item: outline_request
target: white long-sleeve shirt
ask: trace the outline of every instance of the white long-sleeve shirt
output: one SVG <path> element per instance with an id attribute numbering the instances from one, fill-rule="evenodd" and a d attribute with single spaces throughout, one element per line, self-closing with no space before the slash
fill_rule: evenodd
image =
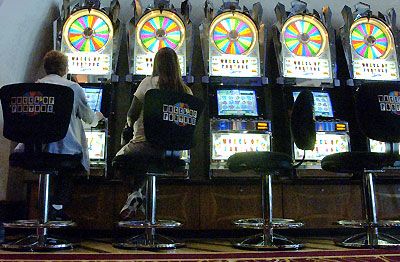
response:
<path id="1" fill-rule="evenodd" d="M 58 154 L 82 154 L 82 158 L 81 162 L 85 170 L 89 172 L 89 157 L 88 146 L 82 122 L 83 121 L 91 126 L 97 126 L 99 120 L 97 116 L 88 105 L 83 88 L 79 84 L 54 74 L 50 74 L 37 81 L 39 83 L 47 83 L 61 85 L 71 88 L 74 92 L 74 100 L 69 127 L 66 136 L 61 140 L 46 145 L 45 150 L 46 152 Z M 17 147 L 15 151 L 21 151 L 21 147 Z"/>

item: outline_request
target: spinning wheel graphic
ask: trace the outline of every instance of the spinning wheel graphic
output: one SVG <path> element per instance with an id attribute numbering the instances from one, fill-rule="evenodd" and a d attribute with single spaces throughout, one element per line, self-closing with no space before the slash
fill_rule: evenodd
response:
<path id="1" fill-rule="evenodd" d="M 182 44 L 185 38 L 185 27 L 183 21 L 174 13 L 169 11 L 163 10 L 162 13 L 158 10 L 157 11 L 153 11 L 146 15 L 142 17 L 138 23 L 137 28 L 137 39 L 139 39 L 141 45 L 148 51 L 155 53 L 160 49 L 164 47 L 169 47 L 175 50 L 179 48 Z"/>
<path id="2" fill-rule="evenodd" d="M 393 49 L 393 38 L 390 29 L 382 22 L 374 18 L 361 18 L 355 22 L 352 26 L 350 30 L 350 35 L 351 45 L 359 56 L 369 59 L 376 59 L 385 58 L 389 52 Z"/>
<path id="3" fill-rule="evenodd" d="M 297 15 L 288 19 L 283 28 L 283 40 L 285 44 L 289 51 L 298 56 L 311 57 L 315 57 L 320 55 L 322 51 L 324 51 L 327 39 L 327 34 L 326 30 L 320 21 L 310 16 Z"/>
<path id="4" fill-rule="evenodd" d="M 212 23 L 210 28 L 210 32 L 211 41 L 216 47 L 221 52 L 226 54 L 241 55 L 249 53 L 253 48 L 257 40 L 257 32 L 256 27 L 254 23 L 250 18 L 243 14 L 236 12 L 226 12 L 216 17 Z"/>
<path id="5" fill-rule="evenodd" d="M 105 48 L 105 47 L 112 38 L 113 32 L 113 27 L 111 21 L 105 14 L 100 11 L 93 9 L 90 11 L 85 9 L 76 12 L 69 17 L 64 25 L 63 34 L 70 49 L 82 52 L 97 52 Z"/>

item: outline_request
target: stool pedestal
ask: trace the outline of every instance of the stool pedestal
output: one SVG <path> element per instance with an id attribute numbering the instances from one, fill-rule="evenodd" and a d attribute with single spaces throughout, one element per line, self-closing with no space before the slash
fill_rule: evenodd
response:
<path id="1" fill-rule="evenodd" d="M 146 199 L 145 204 L 146 216 L 144 221 L 120 221 L 117 226 L 124 228 L 140 228 L 145 229 L 145 233 L 124 240 L 120 242 L 113 243 L 113 247 L 124 249 L 146 249 L 150 250 L 159 249 L 171 249 L 185 246 L 185 242 L 180 242 L 162 235 L 156 233 L 156 229 L 165 228 L 173 228 L 180 227 L 182 223 L 171 220 L 156 220 L 156 177 L 161 174 L 147 173 L 146 186 Z"/>
<path id="2" fill-rule="evenodd" d="M 400 248 L 400 239 L 397 238 L 388 234 L 381 233 L 379 229 L 382 228 L 396 227 L 400 226 L 400 220 L 378 220 L 377 215 L 376 199 L 374 185 L 374 174 L 382 172 L 381 170 L 369 170 L 364 172 L 362 185 L 363 187 L 363 197 L 365 209 L 365 220 L 360 221 L 358 220 L 343 220 L 336 223 L 347 228 L 364 228 L 366 232 L 352 236 L 342 241 L 334 242 L 339 246 L 353 248 Z"/>
<path id="3" fill-rule="evenodd" d="M 293 241 L 274 233 L 274 229 L 279 228 L 283 229 L 288 228 L 298 228 L 303 226 L 303 223 L 295 221 L 291 219 L 274 219 L 272 211 L 272 176 L 268 173 L 261 176 L 262 190 L 261 194 L 262 206 L 262 218 L 243 219 L 234 221 L 234 224 L 242 228 L 259 229 L 264 232 L 233 243 L 234 247 L 243 249 L 262 250 L 298 249 L 304 247 L 304 245 Z"/>
<path id="4" fill-rule="evenodd" d="M 31 235 L 13 242 L 1 244 L 3 249 L 19 251 L 48 251 L 62 249 L 69 249 L 73 248 L 73 244 L 65 240 L 49 237 L 48 233 L 48 229 L 52 229 L 69 227 L 77 225 L 71 221 L 49 221 L 49 197 L 50 177 L 50 173 L 39 173 L 39 190 L 38 194 L 39 198 L 39 208 L 41 212 L 39 220 L 20 220 L 9 223 L 4 223 L 4 228 L 13 228 L 36 229 L 36 234 Z M 51 174 L 56 176 L 56 172 Z"/>

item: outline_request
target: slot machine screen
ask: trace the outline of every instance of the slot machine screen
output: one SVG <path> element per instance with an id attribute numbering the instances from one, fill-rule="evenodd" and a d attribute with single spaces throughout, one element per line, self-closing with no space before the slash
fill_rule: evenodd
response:
<path id="1" fill-rule="evenodd" d="M 86 99 L 88 102 L 88 104 L 92 110 L 96 112 L 100 112 L 101 111 L 102 99 L 103 93 L 103 89 L 101 88 L 84 87 L 83 89 L 84 89 Z"/>
<path id="2" fill-rule="evenodd" d="M 106 142 L 106 133 L 103 131 L 91 130 L 87 130 L 89 131 L 85 131 L 85 133 L 88 145 L 89 156 L 90 160 L 105 160 Z"/>
<path id="3" fill-rule="evenodd" d="M 332 105 L 329 93 L 323 92 L 315 92 L 313 91 L 312 93 L 314 97 L 314 108 L 315 116 L 324 117 L 334 117 Z M 293 92 L 294 101 L 295 100 L 296 100 L 300 92 Z"/>
<path id="4" fill-rule="evenodd" d="M 218 116 L 259 116 L 257 105 L 256 90 L 227 89 L 217 90 L 217 98 Z"/>

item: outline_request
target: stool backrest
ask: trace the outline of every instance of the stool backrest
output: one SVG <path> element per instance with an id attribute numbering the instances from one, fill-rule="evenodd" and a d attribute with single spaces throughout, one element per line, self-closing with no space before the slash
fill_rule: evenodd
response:
<path id="1" fill-rule="evenodd" d="M 356 115 L 361 129 L 367 137 L 378 141 L 394 143 L 400 142 L 400 83 L 366 83 L 357 90 L 355 95 Z"/>
<path id="2" fill-rule="evenodd" d="M 291 116 L 291 128 L 292 136 L 296 145 L 299 149 L 306 150 L 313 150 L 315 145 L 316 137 L 315 123 L 314 110 L 314 100 L 313 95 L 311 91 L 304 89 L 306 90 L 301 91 L 294 103 Z"/>
<path id="3" fill-rule="evenodd" d="M 30 145 L 35 145 L 44 144 L 60 140 L 65 137 L 67 132 L 70 121 L 74 97 L 74 93 L 72 89 L 68 87 L 59 85 L 40 83 L 21 83 L 3 86 L 0 90 L 0 97 L 2 106 L 4 123 L 3 135 L 8 139 Z"/>
<path id="4" fill-rule="evenodd" d="M 152 89 L 146 92 L 144 104 L 144 127 L 146 140 L 166 150 L 185 150 L 190 149 L 193 145 L 193 138 L 195 129 L 204 106 L 203 102 L 198 98 L 191 95 L 164 90 Z"/>

